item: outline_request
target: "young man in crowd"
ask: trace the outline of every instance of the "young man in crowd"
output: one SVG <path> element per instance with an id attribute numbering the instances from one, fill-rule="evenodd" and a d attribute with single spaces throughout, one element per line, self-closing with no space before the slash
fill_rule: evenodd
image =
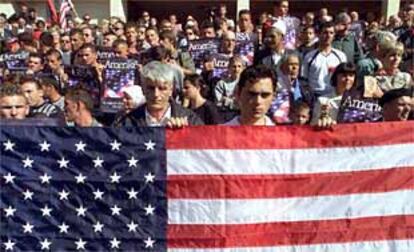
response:
<path id="1" fill-rule="evenodd" d="M 40 79 L 40 84 L 42 88 L 44 93 L 44 97 L 51 103 L 56 106 L 62 111 L 64 111 L 64 97 L 62 94 L 61 88 L 59 82 L 52 76 L 50 77 L 44 77 Z"/>
<path id="2" fill-rule="evenodd" d="M 414 89 L 408 89 L 403 88 L 399 89 L 394 89 L 387 92 L 381 97 L 379 103 L 383 108 L 383 121 L 405 121 L 409 120 L 410 113 L 414 112 Z"/>
<path id="3" fill-rule="evenodd" d="M 94 104 L 91 95 L 85 90 L 78 88 L 69 89 L 65 96 L 65 118 L 68 123 L 72 123 L 78 127 L 102 127 L 102 124 L 97 121 L 92 114 Z"/>
<path id="4" fill-rule="evenodd" d="M 11 119 L 18 120 L 25 119 L 29 114 L 30 107 L 28 102 L 20 86 L 16 84 L 10 83 L 5 83 L 0 86 L 0 119 Z"/>

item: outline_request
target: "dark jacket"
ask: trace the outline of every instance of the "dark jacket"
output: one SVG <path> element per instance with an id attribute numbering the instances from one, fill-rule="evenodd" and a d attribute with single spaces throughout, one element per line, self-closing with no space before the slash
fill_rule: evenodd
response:
<path id="1" fill-rule="evenodd" d="M 146 103 L 131 112 L 125 115 L 121 118 L 115 122 L 114 127 L 122 127 L 124 126 L 129 127 L 133 126 L 134 127 L 145 127 L 147 126 L 145 113 Z M 174 102 L 170 102 L 171 108 L 171 117 L 187 117 L 189 125 L 204 125 L 203 121 L 192 111 L 188 109 L 184 108 L 180 105 Z"/>

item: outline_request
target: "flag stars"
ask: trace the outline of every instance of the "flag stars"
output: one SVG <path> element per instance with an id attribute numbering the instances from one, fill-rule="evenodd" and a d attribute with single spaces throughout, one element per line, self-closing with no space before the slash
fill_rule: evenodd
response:
<path id="1" fill-rule="evenodd" d="M 41 184 L 49 184 L 52 177 L 50 176 L 46 173 L 44 175 L 40 176 L 39 177 L 41 181 Z"/>
<path id="2" fill-rule="evenodd" d="M 22 193 L 24 198 L 24 200 L 32 200 L 33 194 L 33 192 L 27 189 L 25 189 L 27 190 Z"/>
<path id="3" fill-rule="evenodd" d="M 103 196 L 104 192 L 103 192 L 98 189 L 97 190 L 93 192 L 94 196 L 95 201 L 96 200 L 98 199 L 102 200 L 103 198 Z"/>
<path id="4" fill-rule="evenodd" d="M 26 159 L 22 160 L 24 168 L 32 168 L 34 160 L 33 161 L 30 157 L 26 157 Z"/>
<path id="5" fill-rule="evenodd" d="M 133 155 L 131 158 L 127 160 L 128 162 L 128 167 L 132 167 L 136 168 L 137 166 L 137 164 L 139 160 L 135 159 L 135 158 Z"/>
<path id="6" fill-rule="evenodd" d="M 110 177 L 111 184 L 112 183 L 119 183 L 121 178 L 121 176 L 116 173 L 118 172 L 114 172 Z"/>
<path id="7" fill-rule="evenodd" d="M 110 143 L 111 147 L 111 150 L 114 151 L 120 151 L 120 148 L 122 144 L 118 142 L 116 141 L 118 140 L 114 140 L 114 141 Z"/>
<path id="8" fill-rule="evenodd" d="M 15 246 L 15 242 L 12 242 L 9 238 L 8 241 L 2 244 L 5 246 L 5 250 L 7 251 L 9 250 L 13 250 L 14 246 Z"/>
<path id="9" fill-rule="evenodd" d="M 46 238 L 44 240 L 40 242 L 41 248 L 43 250 L 49 250 L 52 243 Z"/>
<path id="10" fill-rule="evenodd" d="M 25 225 L 22 225 L 23 229 L 23 233 L 30 233 L 30 235 L 33 231 L 34 226 L 32 225 L 28 222 L 27 221 Z"/>
<path id="11" fill-rule="evenodd" d="M 127 223 L 128 231 L 129 232 L 137 232 L 137 230 L 136 230 L 138 226 L 139 225 L 133 222 L 135 221 L 131 221 L 128 225 Z"/>
<path id="12" fill-rule="evenodd" d="M 68 232 L 69 226 L 64 222 L 60 225 L 58 225 L 59 231 L 59 233 L 63 233 L 67 234 Z"/>
<path id="13" fill-rule="evenodd" d="M 93 225 L 93 228 L 95 233 L 102 232 L 103 232 L 103 230 L 104 224 L 102 224 L 98 221 L 97 223 Z"/>
<path id="14" fill-rule="evenodd" d="M 103 165 L 104 160 L 102 159 L 98 156 L 97 155 L 96 159 L 93 160 L 94 166 L 95 168 L 102 167 Z"/>
<path id="15" fill-rule="evenodd" d="M 63 189 L 62 190 L 62 191 L 58 193 L 59 195 L 59 199 L 63 201 L 64 200 L 68 200 L 68 196 L 71 194 Z"/>
<path id="16" fill-rule="evenodd" d="M 82 205 L 78 208 L 76 208 L 77 216 L 80 216 L 85 217 L 87 209 L 88 208 L 84 208 Z"/>
<path id="17" fill-rule="evenodd" d="M 79 184 L 84 184 L 87 177 L 85 176 L 81 173 L 80 173 L 76 176 L 75 177 L 76 183 Z"/>
<path id="18" fill-rule="evenodd" d="M 8 138 L 7 142 L 4 142 L 3 144 L 5 152 L 6 151 L 14 151 L 14 149 L 15 143 L 11 142 Z"/>
<path id="19" fill-rule="evenodd" d="M 45 204 L 44 208 L 42 208 L 40 209 L 42 213 L 42 216 L 47 217 L 45 216 L 50 217 L 51 215 L 52 209 L 50 208 L 46 205 Z"/>
<path id="20" fill-rule="evenodd" d="M 150 203 L 148 206 L 144 208 L 145 212 L 146 212 L 145 215 L 153 215 L 154 213 L 155 207 L 153 207 Z"/>
<path id="21" fill-rule="evenodd" d="M 114 205 L 114 206 L 110 208 L 112 213 L 111 214 L 111 215 L 116 216 L 116 215 L 120 215 L 120 213 L 122 209 L 123 208 L 119 208 L 118 205 Z"/>
<path id="22" fill-rule="evenodd" d="M 16 178 L 15 176 L 11 175 L 10 171 L 8 174 L 3 176 L 3 177 L 5 180 L 5 182 L 6 184 L 11 183 L 13 184 L 14 183 L 14 179 Z"/>
<path id="23" fill-rule="evenodd" d="M 154 240 L 150 237 L 148 237 L 147 240 L 144 240 L 145 246 L 145 248 L 153 248 L 154 246 L 155 240 Z"/>
<path id="24" fill-rule="evenodd" d="M 121 243 L 122 242 L 116 239 L 118 238 L 114 237 L 110 242 L 110 245 L 112 249 L 119 249 L 119 247 Z"/>
<path id="25" fill-rule="evenodd" d="M 137 196 L 138 192 L 134 190 L 136 189 L 132 188 L 131 187 L 130 191 L 127 191 L 128 197 L 128 199 L 137 199 Z"/>
<path id="26" fill-rule="evenodd" d="M 148 174 L 143 177 L 145 177 L 145 181 L 146 183 L 150 183 L 154 182 L 155 177 L 152 173 L 148 173 Z"/>
<path id="27" fill-rule="evenodd" d="M 86 145 L 83 141 L 79 141 L 79 142 L 75 144 L 76 150 L 76 152 L 80 152 L 81 151 L 85 152 L 85 149 Z"/>
<path id="28" fill-rule="evenodd" d="M 85 250 L 85 245 L 86 247 L 87 242 L 82 240 L 82 238 L 81 238 L 75 242 L 76 248 L 78 250 Z"/>
<path id="29" fill-rule="evenodd" d="M 9 207 L 4 209 L 5 213 L 5 216 L 8 217 L 13 217 L 16 210 L 14 207 L 10 206 Z"/>
<path id="30" fill-rule="evenodd" d="M 59 168 L 68 168 L 69 160 L 66 160 L 65 157 L 62 157 L 62 159 L 57 161 L 59 164 Z"/>
<path id="31" fill-rule="evenodd" d="M 144 144 L 146 148 L 146 150 L 155 150 L 156 142 L 155 144 L 152 140 L 148 140 L 150 141 L 144 143 Z"/>
<path id="32" fill-rule="evenodd" d="M 41 151 L 42 152 L 49 152 L 49 149 L 51 145 L 45 140 L 43 142 L 39 144 Z"/>

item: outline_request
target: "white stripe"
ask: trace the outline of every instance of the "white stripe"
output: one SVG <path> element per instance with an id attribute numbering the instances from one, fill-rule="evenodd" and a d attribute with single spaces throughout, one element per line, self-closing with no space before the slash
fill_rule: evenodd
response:
<path id="1" fill-rule="evenodd" d="M 264 199 L 251 199 L 247 200 L 231 199 L 185 200 L 181 199 L 173 200 L 169 200 L 168 206 L 169 224 L 246 224 L 291 221 L 330 220 L 335 219 L 398 215 L 407 215 L 414 214 L 414 189 L 382 193 L 357 194 L 334 196 L 300 197 L 292 198 Z"/>
<path id="2" fill-rule="evenodd" d="M 254 150 L 167 150 L 167 163 L 168 175 L 203 174 L 295 174 L 329 172 L 342 172 L 372 170 L 384 168 L 388 168 L 410 166 L 414 166 L 414 144 L 400 144 L 383 146 L 361 147 L 327 148 L 302 149 Z"/>
<path id="3" fill-rule="evenodd" d="M 384 241 L 371 241 L 363 242 L 341 243 L 331 243 L 325 244 L 305 245 L 285 246 L 271 247 L 256 247 L 234 248 L 206 249 L 168 249 L 168 251 L 175 252 L 246 252 L 351 252 L 355 251 L 360 252 L 410 252 L 414 251 L 414 240 L 388 240 Z"/>

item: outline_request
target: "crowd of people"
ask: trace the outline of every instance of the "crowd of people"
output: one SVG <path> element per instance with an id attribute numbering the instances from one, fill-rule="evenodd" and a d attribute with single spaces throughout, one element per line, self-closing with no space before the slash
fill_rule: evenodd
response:
<path id="1" fill-rule="evenodd" d="M 178 128 L 189 125 L 284 125 L 288 124 L 303 125 L 309 124 L 324 128 L 340 123 L 414 120 L 414 2 L 401 6 L 400 12 L 387 20 L 369 17 L 360 20 L 358 11 L 321 9 L 298 18 L 289 14 L 290 1 L 282 0 L 275 3 L 273 9 L 254 18 L 249 10 L 241 10 L 235 20 L 228 18 L 226 4 L 221 4 L 201 20 L 189 15 L 181 21 L 174 14 L 163 19 L 156 19 L 147 11 L 143 11 L 137 21 L 125 22 L 117 16 L 95 21 L 88 13 L 81 17 L 68 17 L 64 27 L 38 16 L 37 10 L 23 4 L 17 12 L 10 17 L 0 13 L 0 117 L 3 122 L 43 125 L 54 123 L 59 125 L 84 127 L 161 126 Z"/>

